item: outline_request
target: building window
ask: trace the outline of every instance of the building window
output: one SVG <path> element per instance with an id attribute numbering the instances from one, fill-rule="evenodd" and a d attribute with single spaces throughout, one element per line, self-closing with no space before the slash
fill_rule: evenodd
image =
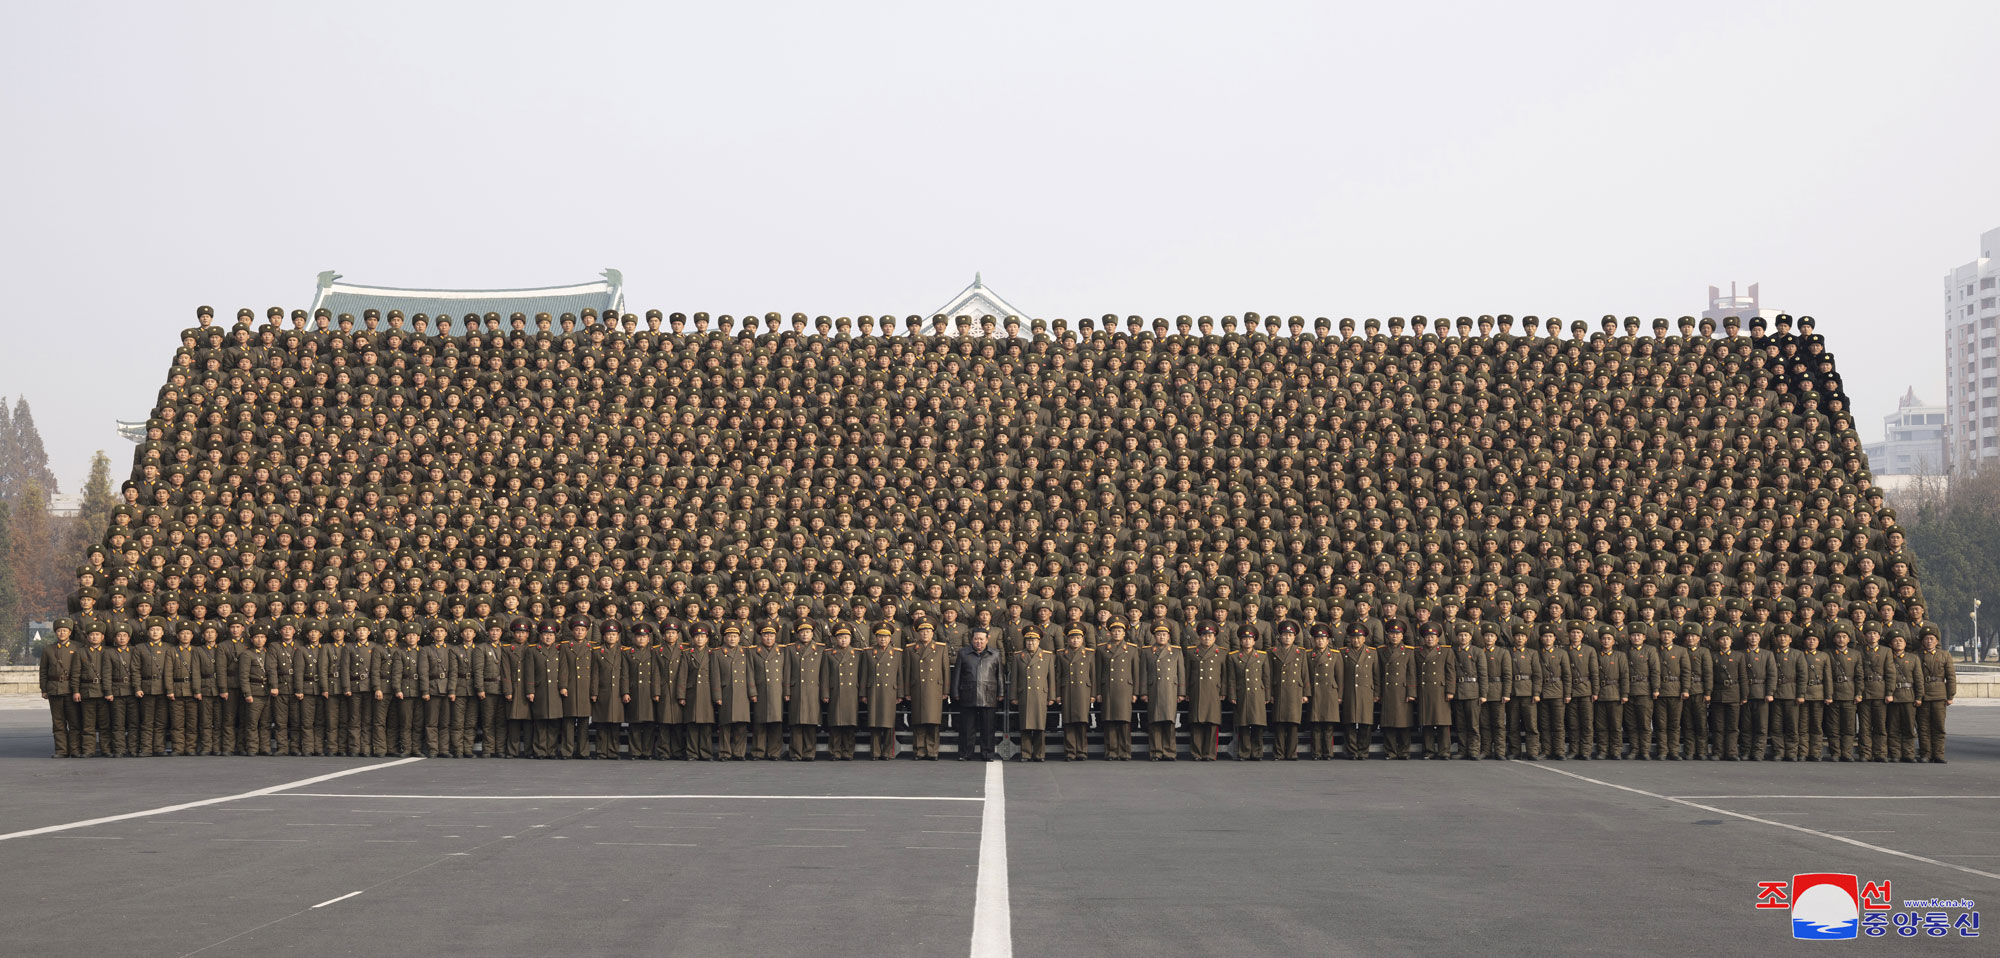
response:
<path id="1" fill-rule="evenodd" d="M 1996 277 L 1986 277 L 1981 280 L 1980 285 L 1980 289 L 1992 289 L 1996 287 Z"/>

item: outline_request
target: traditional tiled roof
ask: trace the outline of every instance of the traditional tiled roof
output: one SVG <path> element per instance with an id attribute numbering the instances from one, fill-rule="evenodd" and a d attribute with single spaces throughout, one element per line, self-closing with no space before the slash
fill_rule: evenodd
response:
<path id="1" fill-rule="evenodd" d="M 988 314 L 1000 320 L 1013 315 L 1027 319 L 1027 314 L 1018 310 L 992 290 L 984 286 L 979 274 L 975 273 L 975 280 L 946 304 L 931 314 L 954 318 L 962 316 L 977 318 Z"/>
<path id="2" fill-rule="evenodd" d="M 321 272 L 313 306 L 314 312 L 323 307 L 337 316 L 344 314 L 360 317 L 366 309 L 375 309 L 386 315 L 391 310 L 400 310 L 406 318 L 420 313 L 429 316 L 495 312 L 507 316 L 518 311 L 531 317 L 543 311 L 559 318 L 563 313 L 580 314 L 584 309 L 621 311 L 624 304 L 621 272 L 607 268 L 601 281 L 553 287 L 487 290 L 460 290 L 378 287 L 338 282 L 340 275 L 332 270 Z"/>

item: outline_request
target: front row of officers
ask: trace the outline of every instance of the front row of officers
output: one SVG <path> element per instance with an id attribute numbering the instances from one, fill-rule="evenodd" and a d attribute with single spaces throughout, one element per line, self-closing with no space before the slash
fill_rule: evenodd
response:
<path id="1" fill-rule="evenodd" d="M 862 649 L 844 626 L 826 643 L 806 624 L 786 643 L 768 626 L 746 647 L 738 627 L 723 627 L 719 646 L 702 626 L 684 639 L 675 625 L 578 621 L 451 630 L 384 624 L 379 643 L 363 628 L 356 643 L 253 630 L 222 637 L 150 624 L 136 645 L 130 628 L 92 626 L 78 642 L 66 620 L 41 658 L 42 692 L 50 703 L 56 757 L 247 754 L 812 761 L 821 753 L 852 761 L 863 728 L 874 760 L 897 756 L 899 723 L 909 727 L 916 759 L 937 759 L 947 705 L 956 710 L 959 758 L 994 759 L 995 713 L 1012 710 L 1022 761 L 1043 761 L 1046 730 L 1060 728 L 1067 760 L 1083 760 L 1092 726 L 1102 727 L 1105 758 L 1130 760 L 1134 724 L 1145 724 L 1148 758 L 1172 762 L 1182 728 L 1194 761 L 1215 761 L 1227 727 L 1235 760 L 1301 758 L 1323 759 L 1368 757 L 1379 729 L 1385 759 L 1408 759 L 1419 737 L 1424 759 L 1619 759 L 1945 762 L 1946 709 L 1956 694 L 1955 665 L 1930 634 L 1916 651 L 1869 630 L 1858 648 L 1839 632 L 1828 649 L 1811 633 L 1799 649 L 1781 632 L 1768 649 L 1754 632 L 1740 649 L 1724 634 L 1711 646 L 1667 623 L 1656 647 L 1643 634 L 1586 641 L 1583 628 L 1517 635 L 1509 645 L 1460 631 L 1448 642 L 1430 625 L 1411 647 L 1397 622 L 1379 647 L 1356 625 L 1341 644 L 1321 625 L 1301 647 L 1297 626 L 1286 622 L 1268 651 L 1249 628 L 1226 650 L 1207 626 L 1193 648 L 1173 645 L 1164 626 L 1145 645 L 1128 642 L 1121 623 L 1109 626 L 1110 642 L 1090 649 L 1077 629 L 1053 652 L 1031 628 L 1020 651 L 1005 655 L 979 630 L 955 653 L 920 624 L 916 641 L 897 648 L 884 628 Z"/>

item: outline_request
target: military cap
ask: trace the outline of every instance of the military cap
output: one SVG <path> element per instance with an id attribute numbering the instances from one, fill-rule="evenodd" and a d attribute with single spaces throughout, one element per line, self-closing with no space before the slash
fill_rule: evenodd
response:
<path id="1" fill-rule="evenodd" d="M 511 624 L 510 631 L 519 632 L 526 632 L 531 631 L 530 624 L 525 620 L 516 620 Z"/>
<path id="2" fill-rule="evenodd" d="M 622 629 L 615 620 L 608 620 L 600 628 L 601 632 L 622 634 Z"/>
<path id="3" fill-rule="evenodd" d="M 272 306 L 267 308 L 266 315 L 267 319 L 282 319 L 285 314 L 284 308 L 279 306 Z"/>
<path id="4" fill-rule="evenodd" d="M 842 625 L 844 626 L 838 626 L 833 630 L 833 635 L 837 637 L 841 635 L 849 635 L 851 638 L 852 631 L 849 627 Z"/>
<path id="5" fill-rule="evenodd" d="M 198 317 L 213 317 L 214 313 L 213 308 L 206 305 L 198 306 L 196 313 Z"/>
<path id="6" fill-rule="evenodd" d="M 1216 627 L 1211 623 L 1203 623 L 1198 630 L 1200 634 L 1215 634 L 1217 631 Z"/>
<path id="7" fill-rule="evenodd" d="M 1166 624 L 1162 623 L 1154 626 L 1152 630 L 1153 634 L 1171 633 L 1172 629 Z"/>
<path id="8" fill-rule="evenodd" d="M 52 627 L 57 630 L 68 629 L 74 630 L 74 621 L 66 616 L 55 620 Z"/>
<path id="9" fill-rule="evenodd" d="M 254 318 L 255 315 L 254 311 L 246 307 L 239 309 L 237 313 L 238 320 L 248 320 Z"/>
<path id="10" fill-rule="evenodd" d="M 641 622 L 634 625 L 632 631 L 635 636 L 646 636 L 651 637 L 654 633 L 654 627 L 649 623 Z"/>
<path id="11" fill-rule="evenodd" d="M 1279 633 L 1291 633 L 1296 634 L 1299 630 L 1297 623 L 1290 620 L 1286 620 L 1280 623 L 1279 628 Z"/>
<path id="12" fill-rule="evenodd" d="M 874 635 L 879 636 L 888 636 L 893 634 L 893 632 L 887 625 L 878 627 L 874 631 Z"/>
<path id="13" fill-rule="evenodd" d="M 552 622 L 544 622 L 541 627 L 540 632 L 544 634 L 554 634 L 560 631 L 558 626 Z"/>
<path id="14" fill-rule="evenodd" d="M 769 625 L 765 625 L 758 630 L 760 635 L 766 635 L 764 634 L 774 635 L 778 634 L 778 630 L 775 626 Z"/>
<path id="15" fill-rule="evenodd" d="M 1359 636 L 1364 637 L 1367 635 L 1367 631 L 1360 623 L 1350 624 L 1347 633 L 1349 637 L 1355 637 Z"/>

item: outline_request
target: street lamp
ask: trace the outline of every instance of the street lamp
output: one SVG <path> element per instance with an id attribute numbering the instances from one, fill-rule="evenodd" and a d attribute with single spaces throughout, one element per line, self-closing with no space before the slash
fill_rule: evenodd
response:
<path id="1" fill-rule="evenodd" d="M 1981 604 L 1981 599 L 1976 598 L 1972 599 L 1972 609 L 1970 613 L 1972 632 L 1972 662 L 1981 662 L 1981 645 L 1977 628 L 1978 610 Z"/>

